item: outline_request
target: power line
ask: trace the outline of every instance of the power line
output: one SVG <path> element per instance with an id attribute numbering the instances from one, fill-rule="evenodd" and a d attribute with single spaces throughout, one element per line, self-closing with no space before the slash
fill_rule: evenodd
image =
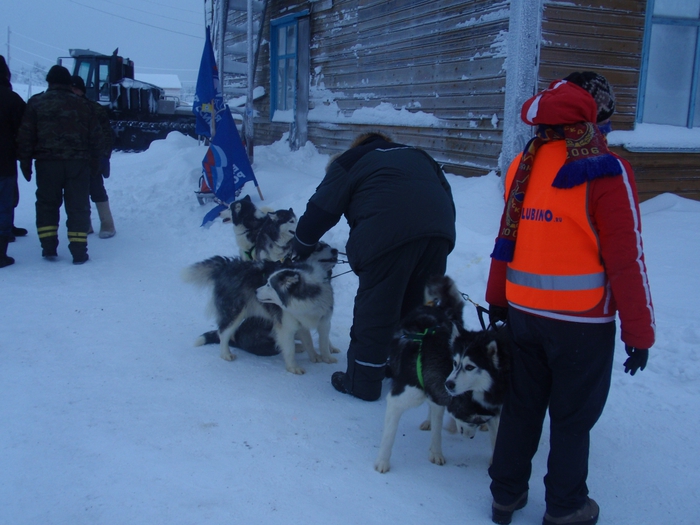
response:
<path id="1" fill-rule="evenodd" d="M 187 12 L 196 14 L 200 15 L 203 13 L 192 10 L 181 8 L 176 7 L 166 4 L 164 4 L 148 0 L 141 0 L 152 4 L 153 4 L 169 8 L 169 9 L 173 9 Z"/>
<path id="2" fill-rule="evenodd" d="M 49 47 L 65 52 L 65 48 L 60 48 L 56 46 L 51 45 L 22 34 L 15 31 L 11 31 L 11 35 L 16 35 L 20 36 Z"/>
<path id="3" fill-rule="evenodd" d="M 72 3 L 112 16 L 143 25 L 164 31 L 168 32 L 182 35 L 201 40 L 205 38 L 173 30 L 168 29 L 125 17 L 104 11 L 85 4 L 83 4 L 74 0 L 68 0 Z"/>
<path id="4" fill-rule="evenodd" d="M 130 6 L 107 0 L 102 0 L 111 4 L 129 9 L 129 10 L 142 12 L 154 16 L 156 16 L 170 20 L 173 20 L 178 22 L 197 26 L 201 28 L 201 24 L 195 23 L 196 22 L 187 21 L 148 11 L 136 8 Z"/>
<path id="5" fill-rule="evenodd" d="M 50 62 L 55 62 L 55 59 L 48 58 L 31 52 L 29 51 L 14 45 L 10 46 L 12 50 L 18 50 L 28 54 L 36 57 L 41 58 Z"/>

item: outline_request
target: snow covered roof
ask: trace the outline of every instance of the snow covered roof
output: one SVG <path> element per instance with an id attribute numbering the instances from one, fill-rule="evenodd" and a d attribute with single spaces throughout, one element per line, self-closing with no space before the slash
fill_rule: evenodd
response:
<path id="1" fill-rule="evenodd" d="M 135 79 L 155 85 L 164 89 L 181 89 L 182 86 L 178 75 L 172 74 L 151 74 L 135 73 Z"/>

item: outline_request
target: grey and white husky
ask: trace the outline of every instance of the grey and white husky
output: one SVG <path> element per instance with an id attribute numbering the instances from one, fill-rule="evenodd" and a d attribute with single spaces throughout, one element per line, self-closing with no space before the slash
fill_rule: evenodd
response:
<path id="1" fill-rule="evenodd" d="M 232 222 L 236 241 L 241 258 L 245 260 L 264 260 L 281 261 L 290 253 L 290 242 L 294 236 L 296 227 L 296 216 L 291 208 L 287 209 L 274 210 L 267 208 L 258 208 L 252 201 L 249 195 L 246 196 L 230 204 L 229 208 L 220 213 L 223 222 Z"/>
<path id="2" fill-rule="evenodd" d="M 288 371 L 297 374 L 306 372 L 295 361 L 295 336 L 299 338 L 311 361 L 332 363 L 337 361 L 331 354 L 329 339 L 331 318 L 333 311 L 333 292 L 330 282 L 330 273 L 337 261 L 337 250 L 319 242 L 319 248 L 303 263 L 284 263 L 269 261 L 251 261 L 235 258 L 216 256 L 194 264 L 183 270 L 183 280 L 213 288 L 210 307 L 217 321 L 221 357 L 229 361 L 235 359 L 229 348 L 229 343 L 244 320 L 254 318 L 269 322 L 271 327 L 269 334 L 282 354 Z M 320 355 L 314 350 L 311 329 L 318 331 Z M 197 340 L 202 341 L 206 333 Z"/>

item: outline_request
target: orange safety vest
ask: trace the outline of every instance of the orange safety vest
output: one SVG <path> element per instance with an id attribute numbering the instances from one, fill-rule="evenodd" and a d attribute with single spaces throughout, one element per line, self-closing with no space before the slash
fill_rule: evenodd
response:
<path id="1" fill-rule="evenodd" d="M 536 154 L 532 171 L 535 176 L 529 180 L 518 229 L 514 256 L 507 269 L 506 296 L 510 304 L 530 309 L 563 312 L 584 312 L 596 306 L 603 297 L 607 281 L 601 259 L 598 238 L 590 223 L 587 211 L 587 183 L 568 189 L 560 189 L 550 186 L 566 158 L 566 147 L 564 139 L 543 145 Z M 511 165 L 507 173 L 506 188 L 510 187 L 520 160 L 519 156 Z"/>

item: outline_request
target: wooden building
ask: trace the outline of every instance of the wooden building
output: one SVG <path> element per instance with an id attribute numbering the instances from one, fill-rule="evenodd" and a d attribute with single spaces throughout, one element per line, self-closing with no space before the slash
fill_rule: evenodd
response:
<path id="1" fill-rule="evenodd" d="M 700 27 L 700 0 L 687 0 L 688 7 L 669 0 L 502 0 L 255 0 L 250 12 L 244 0 L 207 0 L 204 5 L 212 24 L 214 45 L 222 60 L 224 93 L 233 98 L 246 81 L 241 48 L 248 46 L 248 57 L 255 56 L 253 87 L 257 88 L 252 107 L 255 144 L 269 144 L 287 135 L 293 148 L 310 140 L 320 151 L 332 154 L 344 150 L 358 133 L 381 129 L 398 141 L 422 147 L 444 165 L 447 172 L 468 176 L 502 171 L 530 138 L 532 130 L 520 121 L 520 107 L 527 97 L 574 70 L 594 70 L 606 76 L 616 90 L 617 110 L 612 120 L 615 130 L 632 130 L 641 122 L 694 128 L 700 127 Z M 700 140 L 695 148 L 642 149 L 632 152 L 616 147 L 634 166 L 642 199 L 667 191 L 700 199 Z M 691 60 L 669 56 L 669 37 L 695 51 Z M 684 101 L 686 112 L 667 111 L 669 98 Z M 252 15 L 258 25 L 252 39 L 244 29 Z"/>

